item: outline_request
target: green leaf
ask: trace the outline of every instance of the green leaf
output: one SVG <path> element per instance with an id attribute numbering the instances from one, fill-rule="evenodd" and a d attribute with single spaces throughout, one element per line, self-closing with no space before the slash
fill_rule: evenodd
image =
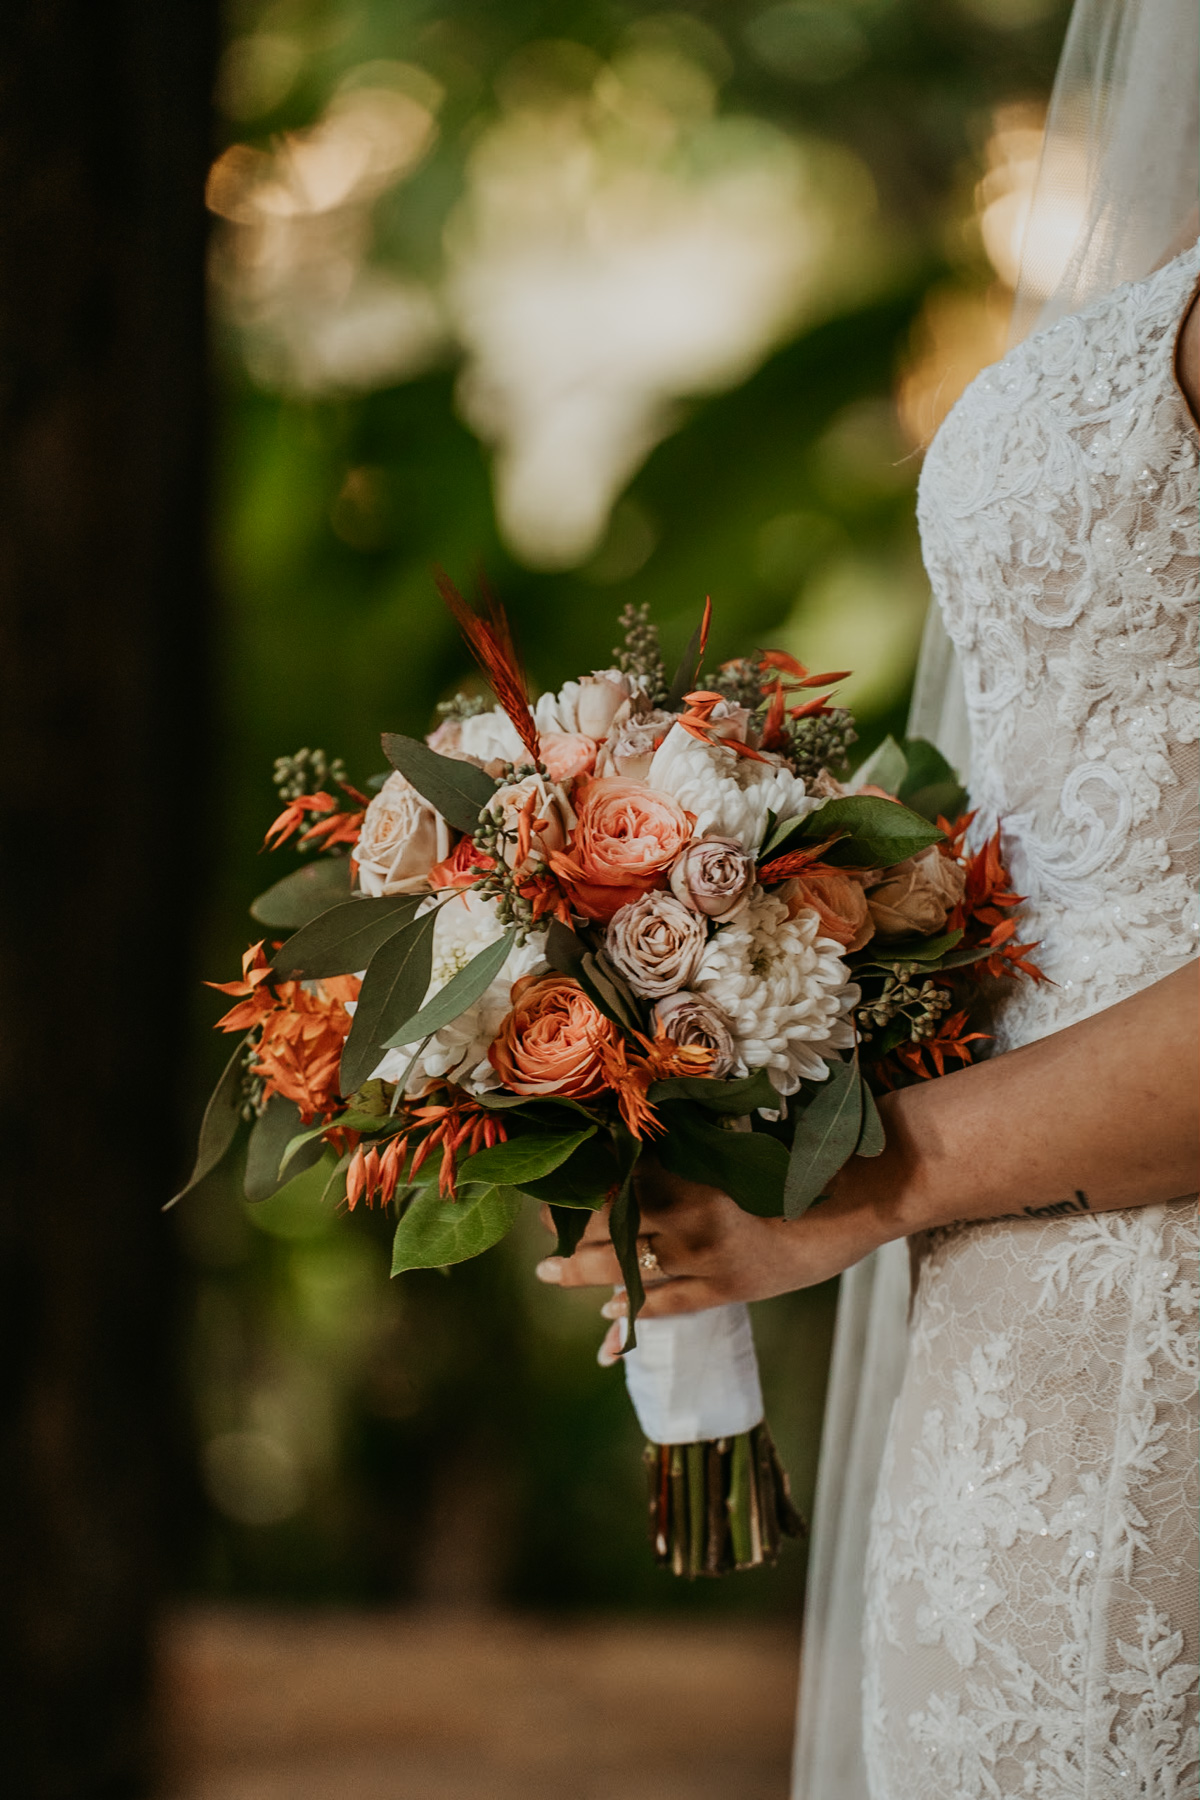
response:
<path id="1" fill-rule="evenodd" d="M 595 1134 L 596 1126 L 588 1124 L 583 1130 L 568 1134 L 532 1133 L 480 1151 L 460 1165 L 459 1178 L 468 1182 L 490 1182 L 519 1186 L 547 1175 L 564 1163 L 580 1145 Z"/>
<path id="2" fill-rule="evenodd" d="M 697 681 L 702 650 L 703 616 L 689 639 L 674 675 L 664 709 L 675 713 L 682 709 L 685 695 L 694 689 Z"/>
<path id="3" fill-rule="evenodd" d="M 495 781 L 476 765 L 443 756 L 420 741 L 401 734 L 384 732 L 381 739 L 384 751 L 391 763 L 454 829 L 469 835 L 475 831 L 481 813 L 496 793 Z"/>
<path id="4" fill-rule="evenodd" d="M 862 1086 L 862 1122 L 854 1154 L 870 1158 L 881 1154 L 887 1143 L 883 1125 L 874 1096 L 864 1079 Z"/>
<path id="5" fill-rule="evenodd" d="M 416 919 L 388 939 L 372 958 L 361 988 L 353 1024 L 342 1053 L 340 1079 L 343 1092 L 353 1093 L 368 1079 L 383 1056 L 386 1039 L 401 1021 L 410 1017 L 421 1004 L 429 984 L 432 961 L 432 943 L 437 914 L 431 911 Z"/>
<path id="6" fill-rule="evenodd" d="M 904 742 L 908 767 L 905 779 L 900 787 L 894 790 L 907 807 L 934 822 L 939 815 L 954 820 L 966 807 L 967 795 L 953 767 L 933 744 L 923 739 L 909 739 Z"/>
<path id="7" fill-rule="evenodd" d="M 829 1063 L 829 1076 L 797 1119 L 784 1192 L 784 1214 L 789 1220 L 801 1216 L 824 1191 L 835 1174 L 855 1151 L 861 1130 L 863 1084 L 856 1057 L 852 1060 Z"/>
<path id="8" fill-rule="evenodd" d="M 656 1082 L 649 1089 L 647 1097 L 651 1104 L 675 1100 L 692 1100 L 707 1111 L 729 1115 L 745 1115 L 760 1109 L 778 1110 L 781 1104 L 780 1095 L 771 1083 L 766 1069 L 760 1069 L 745 1077 L 726 1081 L 702 1077 L 678 1077 Z"/>
<path id="9" fill-rule="evenodd" d="M 232 1144 L 237 1133 L 241 1117 L 242 1087 L 242 1060 L 245 1038 L 238 1041 L 207 1103 L 199 1132 L 196 1159 L 186 1183 L 165 1205 L 162 1210 L 168 1210 L 200 1184 L 219 1164 Z"/>
<path id="10" fill-rule="evenodd" d="M 640 1227 L 640 1210 L 634 1182 L 638 1146 L 635 1145 L 633 1157 L 623 1177 L 620 1188 L 610 1210 L 609 1226 L 611 1241 L 620 1267 L 628 1305 L 627 1333 L 624 1348 L 628 1350 L 636 1347 L 635 1321 L 646 1298 L 639 1261 L 637 1240 Z"/>
<path id="11" fill-rule="evenodd" d="M 334 1119 L 312 1126 L 296 1134 L 286 1145 L 279 1164 L 280 1175 L 284 1172 L 303 1146 L 322 1136 L 335 1125 L 339 1128 L 351 1130 L 363 1135 L 395 1136 L 402 1128 L 402 1121 L 386 1114 L 362 1112 L 351 1108 Z"/>
<path id="12" fill-rule="evenodd" d="M 295 1104 L 276 1093 L 269 1100 L 263 1113 L 256 1121 L 250 1135 L 244 1181 L 245 1198 L 250 1201 L 264 1201 L 286 1183 L 321 1159 L 325 1147 L 316 1137 L 296 1151 L 286 1175 L 280 1170 L 284 1156 L 296 1135 L 301 1119 Z"/>
<path id="13" fill-rule="evenodd" d="M 534 1198 L 551 1204 L 595 1210 L 603 1205 L 619 1181 L 620 1173 L 614 1156 L 612 1138 L 607 1134 L 597 1133 L 578 1147 L 564 1162 L 546 1176 L 520 1182 L 522 1189 Z"/>
<path id="14" fill-rule="evenodd" d="M 400 1219 L 395 1233 L 391 1273 L 395 1275 L 414 1268 L 439 1268 L 467 1260 L 482 1253 L 505 1236 L 515 1222 L 524 1200 L 522 1194 L 513 1187 L 484 1185 L 453 1200 L 441 1199 L 435 1182 L 431 1182 L 417 1190 Z"/>
<path id="15" fill-rule="evenodd" d="M 942 840 L 942 831 L 901 804 L 870 795 L 847 795 L 830 800 L 803 819 L 788 821 L 776 829 L 773 842 L 766 848 L 760 861 L 790 850 L 825 841 L 836 832 L 843 834 L 824 854 L 824 860 L 836 866 L 868 867 L 891 866 Z"/>
<path id="16" fill-rule="evenodd" d="M 944 955 L 956 948 L 963 935 L 962 930 L 955 930 L 935 937 L 896 939 L 882 943 L 877 939 L 871 941 L 869 954 L 864 959 L 865 966 L 891 967 L 898 963 L 936 962 Z"/>
<path id="17" fill-rule="evenodd" d="M 432 1035 L 461 1016 L 486 990 L 501 970 L 508 957 L 517 934 L 515 928 L 488 946 L 452 977 L 427 1004 L 387 1039 L 386 1048 L 396 1048 Z"/>
<path id="18" fill-rule="evenodd" d="M 690 1102 L 668 1102 L 659 1110 L 667 1135 L 655 1142 L 655 1152 L 665 1168 L 687 1180 L 722 1189 L 744 1210 L 763 1217 L 777 1216 L 782 1212 L 784 1184 L 788 1168 L 788 1152 L 778 1140 L 766 1134 L 722 1129 Z"/>
<path id="19" fill-rule="evenodd" d="M 902 788 L 909 773 L 909 760 L 905 747 L 889 734 L 855 772 L 854 785 L 859 788 L 865 785 L 874 785 L 903 800 Z"/>
<path id="20" fill-rule="evenodd" d="M 351 860 L 349 856 L 321 856 L 286 875 L 254 900 L 249 909 L 252 917 L 259 923 L 276 930 L 297 931 L 335 905 L 351 898 Z"/>
<path id="21" fill-rule="evenodd" d="M 570 1258 L 587 1228 L 587 1215 L 575 1208 L 551 1204 L 550 1211 L 557 1235 L 555 1254 L 561 1257 Z"/>
<path id="22" fill-rule="evenodd" d="M 366 968 L 379 948 L 413 919 L 422 895 L 399 895 L 375 898 L 354 898 L 330 909 L 295 933 L 272 957 L 272 967 L 282 979 L 313 979 L 350 973 Z"/>
<path id="23" fill-rule="evenodd" d="M 557 1095 L 527 1096 L 492 1090 L 475 1095 L 478 1104 L 490 1110 L 510 1110 L 519 1109 L 537 1122 L 544 1123 L 557 1111 L 565 1110 L 597 1122 L 595 1113 L 569 1096 Z"/>

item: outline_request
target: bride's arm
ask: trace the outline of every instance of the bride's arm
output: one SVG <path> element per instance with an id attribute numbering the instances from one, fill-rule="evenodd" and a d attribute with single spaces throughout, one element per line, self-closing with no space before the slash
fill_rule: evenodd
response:
<path id="1" fill-rule="evenodd" d="M 643 1227 L 669 1280 L 648 1290 L 645 1314 L 654 1316 L 777 1294 L 828 1279 L 887 1241 L 960 1220 L 1035 1219 L 1158 1203 L 1197 1192 L 1197 1084 L 1200 1071 L 1200 1013 L 1195 963 L 1130 998 L 1040 1041 L 961 1072 L 902 1090 L 880 1101 L 888 1145 L 877 1159 L 852 1158 L 832 1184 L 829 1198 L 794 1223 L 748 1215 L 717 1190 L 664 1178 L 660 1194 L 643 1189 Z M 620 1276 L 600 1215 L 570 1261 L 551 1257 L 538 1268 L 542 1278 L 570 1286 L 619 1283 Z"/>

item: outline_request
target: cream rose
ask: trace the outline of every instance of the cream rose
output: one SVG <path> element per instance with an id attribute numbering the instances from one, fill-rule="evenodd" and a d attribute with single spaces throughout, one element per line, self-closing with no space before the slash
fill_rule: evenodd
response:
<path id="1" fill-rule="evenodd" d="M 564 790 L 535 772 L 499 790 L 487 809 L 498 816 L 508 836 L 504 848 L 505 860 L 517 875 L 524 876 L 548 860 L 550 854 L 563 850 L 576 818 Z"/>
<path id="2" fill-rule="evenodd" d="M 654 890 L 616 912 L 605 931 L 608 956 L 636 993 L 648 998 L 660 998 L 685 987 L 697 969 L 707 941 L 706 924 L 671 895 Z"/>
<path id="3" fill-rule="evenodd" d="M 867 893 L 867 904 L 879 938 L 888 939 L 914 934 L 929 936 L 942 930 L 950 912 L 963 898 L 966 874 L 958 863 L 943 855 L 935 844 L 891 869 L 883 881 Z"/>
<path id="4" fill-rule="evenodd" d="M 358 865 L 359 883 L 362 892 L 373 897 L 420 891 L 428 885 L 429 871 L 451 853 L 452 833 L 444 819 L 399 772 L 393 772 L 368 805 L 354 855 Z"/>
<path id="5" fill-rule="evenodd" d="M 722 1079 L 732 1067 L 735 1059 L 735 1047 L 730 1021 L 720 1008 L 703 996 L 682 989 L 655 1002 L 654 1011 L 658 1027 L 670 1041 L 682 1047 L 697 1047 L 711 1051 L 714 1057 L 707 1074 L 716 1079 Z"/>
<path id="6" fill-rule="evenodd" d="M 578 731 L 596 741 L 606 737 L 618 713 L 631 699 L 633 688 L 628 676 L 616 669 L 595 672 L 581 678 L 575 704 Z"/>
<path id="7" fill-rule="evenodd" d="M 717 920 L 730 918 L 744 905 L 755 878 L 755 860 L 736 840 L 720 837 L 695 839 L 685 847 L 670 871 L 670 887 L 677 899 L 692 911 Z"/>

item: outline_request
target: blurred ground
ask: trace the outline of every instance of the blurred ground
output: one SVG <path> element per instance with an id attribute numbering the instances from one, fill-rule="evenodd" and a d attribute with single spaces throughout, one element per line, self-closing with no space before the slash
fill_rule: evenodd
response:
<path id="1" fill-rule="evenodd" d="M 273 1612 L 237 1608 L 196 1611 L 175 1618 L 165 1642 L 171 1770 L 163 1800 L 782 1800 L 787 1790 L 796 1672 L 796 1633 L 789 1626 L 697 1621 L 549 1622 L 503 1616 Z"/>

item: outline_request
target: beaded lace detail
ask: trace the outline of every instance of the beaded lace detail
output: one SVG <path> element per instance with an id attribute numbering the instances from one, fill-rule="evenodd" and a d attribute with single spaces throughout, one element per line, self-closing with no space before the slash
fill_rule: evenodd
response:
<path id="1" fill-rule="evenodd" d="M 1196 1228 L 1190 1201 L 1102 1215 L 957 1227 L 932 1235 L 920 1268 L 903 1389 L 895 1408 L 872 1526 L 865 1637 L 865 1755 L 872 1800 L 1184 1800 L 1196 1782 Z M 1058 1029 L 1162 977 L 1194 955 L 1197 851 L 1197 434 L 1172 376 L 1175 334 L 1200 271 L 1200 246 L 1154 275 L 1029 339 L 970 387 L 932 445 L 921 482 L 920 515 L 927 566 L 964 671 L 972 731 L 972 799 L 981 832 L 1001 826 L 1029 937 L 1054 985 L 1023 984 L 998 1021 L 1002 1048 Z"/>

